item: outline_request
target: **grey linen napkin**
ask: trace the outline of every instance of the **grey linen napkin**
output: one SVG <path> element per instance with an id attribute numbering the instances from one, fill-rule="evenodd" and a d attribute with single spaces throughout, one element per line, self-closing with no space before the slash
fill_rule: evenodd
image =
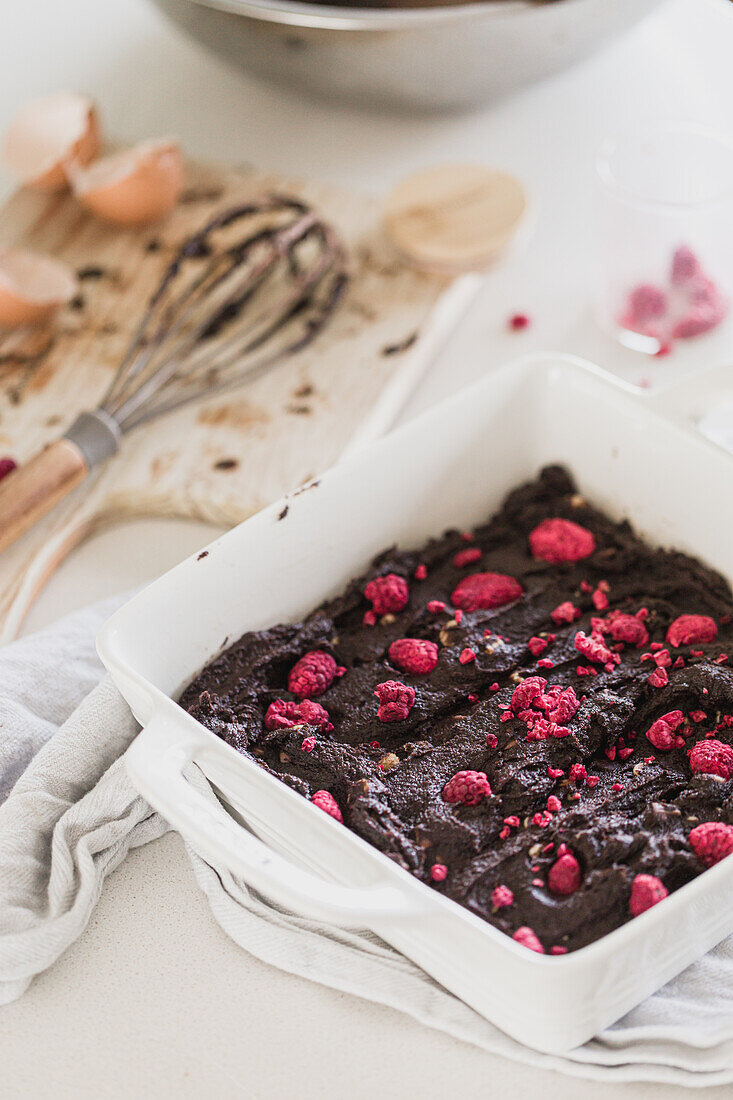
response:
<path id="1" fill-rule="evenodd" d="M 85 929 L 108 873 L 124 859 L 128 850 L 161 836 L 169 827 L 134 790 L 127 777 L 122 756 L 137 730 L 128 708 L 94 656 L 94 634 L 120 600 L 113 600 L 76 614 L 40 634 L 0 649 L 0 798 L 8 795 L 0 810 L 0 1005 L 21 996 L 35 975 L 48 968 Z M 189 849 L 196 877 L 221 928 L 242 948 L 280 969 L 406 1012 L 426 1025 L 485 1049 L 519 1061 L 593 1079 L 617 1081 L 652 1080 L 699 1087 L 733 1081 L 733 936 L 594 1040 L 562 1057 L 533 1052 L 503 1034 L 370 932 L 342 931 L 281 911 L 225 872 L 215 870 Z M 188 778 L 208 797 L 214 797 L 203 775 L 193 767 Z"/>

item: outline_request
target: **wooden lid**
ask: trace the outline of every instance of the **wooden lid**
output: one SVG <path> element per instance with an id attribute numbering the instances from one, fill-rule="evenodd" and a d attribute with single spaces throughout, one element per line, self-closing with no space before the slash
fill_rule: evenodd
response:
<path id="1" fill-rule="evenodd" d="M 447 274 L 456 274 L 483 268 L 507 245 L 516 231 L 526 207 L 526 196 L 521 184 L 511 175 L 480 165 L 446 165 L 428 169 L 409 176 L 396 186 L 387 199 L 384 216 L 385 228 L 393 244 L 403 257 L 417 266 Z"/>

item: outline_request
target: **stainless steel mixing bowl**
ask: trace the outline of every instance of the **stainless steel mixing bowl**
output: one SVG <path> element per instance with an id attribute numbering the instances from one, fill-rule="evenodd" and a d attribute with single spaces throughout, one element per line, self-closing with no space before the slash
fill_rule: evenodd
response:
<path id="1" fill-rule="evenodd" d="M 197 39 L 255 74 L 339 100 L 418 110 L 458 108 L 481 103 L 509 89 L 551 74 L 592 53 L 658 5 L 663 0 L 556 0 L 544 4 L 529 0 L 496 0 L 445 7 L 397 8 L 361 8 L 303 3 L 298 0 L 153 0 L 168 16 Z"/>

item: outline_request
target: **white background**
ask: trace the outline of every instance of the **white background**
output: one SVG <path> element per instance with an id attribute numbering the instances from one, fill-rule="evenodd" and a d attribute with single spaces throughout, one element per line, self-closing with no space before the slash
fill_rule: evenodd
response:
<path id="1" fill-rule="evenodd" d="M 594 150 L 603 137 L 655 118 L 686 118 L 729 131 L 733 86 L 733 5 L 727 0 L 670 0 L 641 26 L 605 53 L 561 76 L 478 113 L 436 118 L 391 117 L 310 103 L 306 98 L 256 83 L 196 49 L 142 0 L 4 0 L 0 33 L 0 127 L 29 96 L 66 87 L 89 91 L 101 106 L 107 134 L 131 140 L 174 133 L 192 154 L 316 176 L 380 192 L 412 168 L 448 160 L 483 160 L 516 173 L 531 191 L 535 231 L 525 247 L 488 275 L 481 296 L 407 410 L 408 416 L 513 355 L 542 348 L 586 355 L 632 380 L 663 384 L 728 354 L 719 339 L 649 363 L 615 347 L 596 331 L 589 313 L 588 285 L 593 273 L 592 208 Z M 179 838 L 171 836 L 134 854 L 109 882 L 86 935 L 19 1002 L 0 1011 L 0 1094 L 16 1097 L 322 1097 L 440 1097 L 450 1095 L 567 1098 L 646 1100 L 682 1095 L 679 1090 L 651 1085 L 601 1086 L 509 1063 L 430 1031 L 403 1016 L 278 972 L 235 948 L 215 925 L 196 887 Z M 33 630 L 74 607 L 149 579 L 210 539 L 213 529 L 192 523 L 137 521 L 97 536 L 66 563 L 34 608 L 26 627 Z M 506 332 L 505 318 L 516 310 L 531 314 L 533 327 L 520 335 Z M 731 1094 L 721 1087 L 706 1092 L 712 1100 Z"/>

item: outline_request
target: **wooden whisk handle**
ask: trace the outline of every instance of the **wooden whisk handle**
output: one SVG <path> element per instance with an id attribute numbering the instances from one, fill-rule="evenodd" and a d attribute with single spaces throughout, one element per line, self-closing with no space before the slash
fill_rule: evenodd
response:
<path id="1" fill-rule="evenodd" d="M 89 469 L 84 455 L 79 447 L 69 439 L 63 438 L 51 444 L 33 458 L 28 463 L 9 474 L 0 484 L 0 552 L 13 543 L 59 503 L 86 477 Z"/>

